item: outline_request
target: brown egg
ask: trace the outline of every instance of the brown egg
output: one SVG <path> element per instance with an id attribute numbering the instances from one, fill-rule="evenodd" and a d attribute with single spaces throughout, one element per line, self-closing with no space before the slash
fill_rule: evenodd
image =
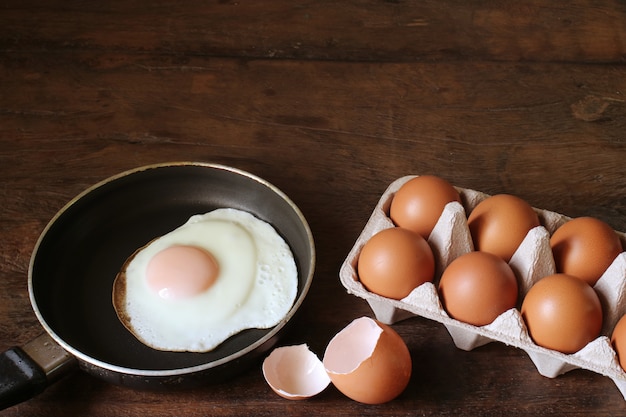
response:
<path id="1" fill-rule="evenodd" d="M 531 287 L 522 304 L 521 313 L 531 337 L 537 345 L 564 353 L 570 354 L 578 351 L 600 335 L 603 317 L 601 304 L 598 296 L 592 287 L 583 280 L 567 274 L 554 274 L 541 279 Z"/>
<path id="2" fill-rule="evenodd" d="M 412 369 L 412 362 L 409 350 L 402 338 L 389 326 L 367 317 L 361 317 L 352 322 L 332 339 L 326 349 L 323 359 L 324 366 L 334 386 L 345 395 L 356 401 L 368 404 L 379 404 L 387 402 L 395 398 L 403 392 L 410 380 Z"/>
<path id="3" fill-rule="evenodd" d="M 550 243 L 553 253 L 557 272 L 561 272 L 579 277 L 593 286 L 623 249 L 617 234 L 609 225 L 598 219 L 591 217 L 580 217 L 568 221 L 556 230 L 550 239 Z"/>
<path id="4" fill-rule="evenodd" d="M 477 326 L 487 325 L 504 312 L 516 306 L 518 294 L 518 284 L 514 273 L 508 264 L 498 256 L 484 252 L 470 252 L 455 259 L 444 271 L 439 283 L 439 292 L 444 309 L 453 318 Z"/>
<path id="5" fill-rule="evenodd" d="M 474 244 L 476 250 L 495 254 L 508 262 L 530 230 L 540 224 L 537 214 L 529 204 L 518 197 L 507 194 L 499 194 L 487 198 L 481 202 L 473 209 L 468 218 L 468 223 Z"/>
<path id="6" fill-rule="evenodd" d="M 626 370 L 626 315 L 624 315 L 617 323 L 612 333 L 611 340 L 612 345 L 617 355 L 620 365 L 622 369 Z"/>
<path id="7" fill-rule="evenodd" d="M 405 297 L 414 289 L 425 282 L 433 280 L 435 264 L 433 252 L 424 238 L 418 234 L 403 228 L 395 227 L 380 231 L 367 241 L 362 249 L 357 262 L 357 269 L 360 280 L 367 290 L 382 296 L 395 299 L 401 299 Z"/>
<path id="8" fill-rule="evenodd" d="M 390 208 L 390 217 L 395 225 L 414 231 L 427 239 L 432 231 L 443 211 L 446 204 L 453 201 L 462 202 L 459 193 L 450 183 L 440 177 L 429 175 L 424 175 L 412 179 L 402 185 L 393 197 Z"/>

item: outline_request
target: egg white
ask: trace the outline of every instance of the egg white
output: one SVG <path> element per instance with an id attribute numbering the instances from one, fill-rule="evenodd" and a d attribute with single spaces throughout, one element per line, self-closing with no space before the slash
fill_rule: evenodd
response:
<path id="1" fill-rule="evenodd" d="M 242 210 L 226 208 L 191 217 L 185 224 L 154 240 L 131 256 L 116 278 L 113 291 L 113 303 L 118 316 L 124 325 L 143 343 L 157 350 L 203 352 L 212 350 L 228 338 L 244 329 L 273 327 L 284 318 L 292 306 L 297 294 L 297 267 L 292 253 L 288 245 L 271 225 Z M 190 245 L 205 249 L 213 255 L 219 266 L 219 274 L 214 284 L 202 293 L 190 298 L 165 300 L 147 286 L 146 269 L 153 256 L 161 250 L 174 245 Z"/>

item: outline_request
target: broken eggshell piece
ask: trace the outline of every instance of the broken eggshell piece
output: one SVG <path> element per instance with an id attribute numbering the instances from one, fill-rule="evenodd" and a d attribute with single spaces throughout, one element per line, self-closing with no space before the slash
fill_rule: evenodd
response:
<path id="1" fill-rule="evenodd" d="M 309 398 L 322 392 L 330 383 L 330 379 L 322 363 L 306 344 L 287 346 L 276 348 L 264 361 L 262 367 L 264 378 L 273 391 L 283 398 L 294 400 L 300 400 Z"/>
<path id="2" fill-rule="evenodd" d="M 390 327 L 368 317 L 362 317 L 353 321 L 332 339 L 326 349 L 323 360 L 324 367 L 335 387 L 349 398 L 362 403 L 371 404 L 381 404 L 392 400 L 402 393 L 408 384 L 410 379 L 412 368 L 412 360 L 408 349 L 402 338 Z"/>

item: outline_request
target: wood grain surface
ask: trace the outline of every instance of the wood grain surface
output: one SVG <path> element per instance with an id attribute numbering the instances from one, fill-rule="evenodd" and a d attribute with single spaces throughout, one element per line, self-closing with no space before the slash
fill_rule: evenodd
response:
<path id="1" fill-rule="evenodd" d="M 225 1 L 110 1 L 106 2 L 9 0 L 0 3 L 0 350 L 20 345 L 42 332 L 28 298 L 27 273 L 31 252 L 45 225 L 66 202 L 94 183 L 125 170 L 152 163 L 185 160 L 216 162 L 247 170 L 275 184 L 294 200 L 309 221 L 317 247 L 317 263 L 314 283 L 295 326 L 280 344 L 308 343 L 320 357 L 330 338 L 354 318 L 373 314 L 365 302 L 347 294 L 337 278 L 340 267 L 386 186 L 403 175 L 434 173 L 459 186 L 494 193 L 514 193 L 535 206 L 572 216 L 589 215 L 603 219 L 617 230 L 626 231 L 626 4 L 622 1 L 576 1 L 561 5 L 542 2 L 381 1 L 313 2 L 273 0 L 262 2 Z M 456 348 L 442 325 L 417 317 L 393 326 L 409 345 L 414 364 L 410 385 L 400 398 L 380 406 L 366 406 L 348 399 L 332 387 L 308 401 L 290 402 L 275 395 L 264 382 L 259 365 L 230 381 L 190 390 L 154 393 L 113 386 L 81 372 L 73 373 L 36 398 L 0 413 L 7 416 L 211 416 L 341 415 L 610 416 L 626 414 L 626 401 L 609 378 L 579 369 L 553 379 L 540 376 L 525 352 L 495 342 L 467 353 Z"/>

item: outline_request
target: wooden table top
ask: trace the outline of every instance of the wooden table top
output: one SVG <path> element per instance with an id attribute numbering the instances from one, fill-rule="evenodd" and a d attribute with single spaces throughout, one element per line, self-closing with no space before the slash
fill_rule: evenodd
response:
<path id="1" fill-rule="evenodd" d="M 459 1 L 229 1 L 148 2 L 136 0 L 100 2 L 6 0 L 0 7 L 0 350 L 23 344 L 42 332 L 28 299 L 27 270 L 33 246 L 46 224 L 63 205 L 87 187 L 123 170 L 154 163 L 195 160 L 230 165 L 263 177 L 283 190 L 301 208 L 311 227 L 318 252 L 314 283 L 294 326 L 279 345 L 306 343 L 320 356 L 332 335 L 356 317 L 373 314 L 365 301 L 347 294 L 338 279 L 339 269 L 383 191 L 394 179 L 411 174 L 434 173 L 461 187 L 493 193 L 514 193 L 535 206 L 573 216 L 590 215 L 604 220 L 617 230 L 626 231 L 626 5 L 623 1 L 598 2 L 579 0 L 562 5 L 533 1 L 469 4 Z M 524 351 L 495 342 L 469 352 L 456 349 L 444 326 L 419 316 L 393 325 L 409 347 L 414 362 L 412 380 L 403 395 L 388 404 L 369 406 L 354 402 L 332 387 L 310 400 L 294 402 L 277 397 L 266 384 L 258 365 L 227 383 L 174 392 L 155 393 L 114 386 L 78 370 L 33 399 L 4 411 L 3 416 L 222 416 L 337 415 L 616 416 L 626 413 L 626 401 L 609 377 L 578 369 L 552 379 L 540 375 Z"/>

